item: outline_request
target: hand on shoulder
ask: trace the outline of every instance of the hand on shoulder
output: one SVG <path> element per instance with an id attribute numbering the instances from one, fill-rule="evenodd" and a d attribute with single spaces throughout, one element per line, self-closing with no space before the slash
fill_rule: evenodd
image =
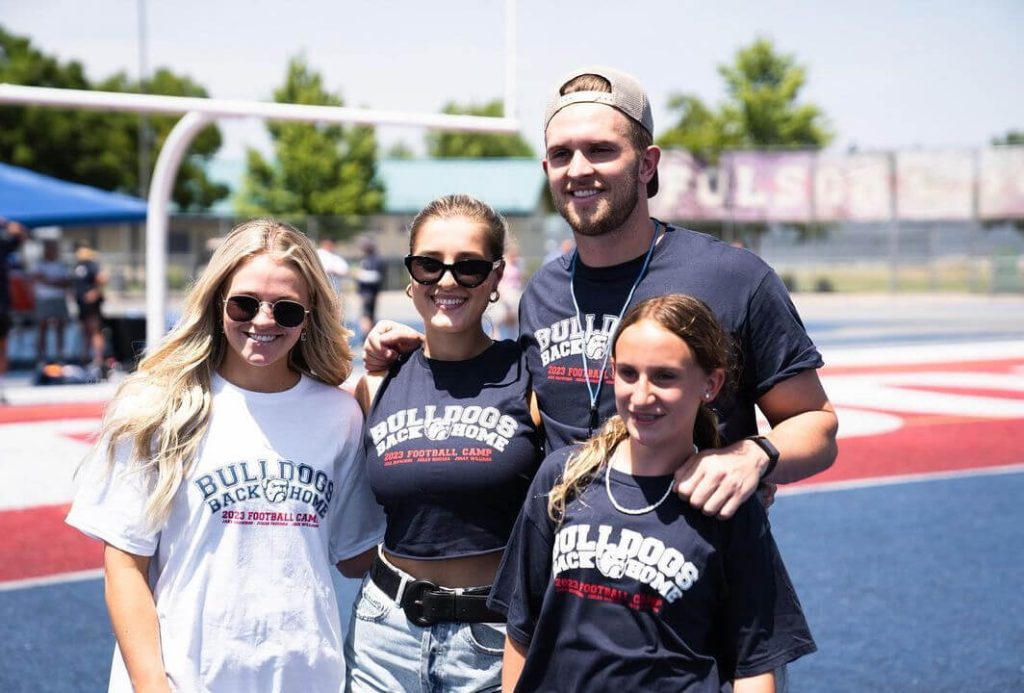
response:
<path id="1" fill-rule="evenodd" d="M 363 354 L 364 366 L 367 371 L 373 373 L 385 371 L 396 361 L 401 354 L 410 352 L 419 346 L 423 340 L 423 335 L 407 325 L 387 320 L 382 320 L 377 323 L 365 337 Z"/>

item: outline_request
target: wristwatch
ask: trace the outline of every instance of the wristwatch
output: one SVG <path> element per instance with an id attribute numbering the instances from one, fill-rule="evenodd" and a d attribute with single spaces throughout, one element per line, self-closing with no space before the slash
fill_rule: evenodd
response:
<path id="1" fill-rule="evenodd" d="M 768 438 L 762 435 L 755 435 L 745 438 L 750 440 L 760 447 L 768 455 L 768 463 L 761 475 L 761 479 L 768 477 L 774 470 L 778 462 L 780 456 L 780 452 Z"/>

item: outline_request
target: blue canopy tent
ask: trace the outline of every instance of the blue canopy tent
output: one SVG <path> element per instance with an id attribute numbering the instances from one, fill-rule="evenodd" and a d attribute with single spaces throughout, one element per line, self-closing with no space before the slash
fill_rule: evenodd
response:
<path id="1" fill-rule="evenodd" d="M 19 222 L 29 227 L 82 225 L 119 222 L 134 222 L 146 219 L 147 205 L 144 200 L 118 193 L 109 192 L 83 185 L 64 181 L 11 165 L 0 163 L 0 217 Z"/>
<path id="2" fill-rule="evenodd" d="M 109 192 L 88 186 L 65 181 L 0 162 L 0 217 L 19 222 L 30 228 L 49 226 L 77 226 L 145 221 L 147 214 L 147 203 L 143 200 L 123 194 Z M 122 317 L 106 321 L 112 330 L 111 348 L 117 360 L 132 366 L 137 356 L 136 341 L 141 345 L 145 322 L 141 319 L 132 320 Z M 11 342 L 11 362 L 24 365 L 32 363 L 32 352 L 20 353 Z M 53 378 L 50 382 L 61 382 L 61 376 Z"/>

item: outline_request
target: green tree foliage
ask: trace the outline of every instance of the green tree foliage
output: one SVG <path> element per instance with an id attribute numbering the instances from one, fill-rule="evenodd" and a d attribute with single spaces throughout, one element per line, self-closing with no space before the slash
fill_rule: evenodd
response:
<path id="1" fill-rule="evenodd" d="M 0 160 L 60 178 L 101 188 L 135 194 L 139 191 L 138 168 L 138 146 L 139 116 L 134 114 L 36 107 L 0 106 Z M 0 81 L 23 85 L 138 93 L 140 85 L 121 72 L 94 84 L 86 78 L 82 65 L 76 61 L 64 64 L 34 48 L 28 39 L 11 34 L 0 27 Z M 228 194 L 228 189 L 209 180 L 205 173 L 205 164 L 221 146 L 221 136 L 216 126 L 209 126 L 194 140 L 181 166 L 173 193 L 173 200 L 182 210 L 203 211 Z M 205 97 L 207 91 L 186 77 L 178 76 L 166 69 L 158 69 L 143 85 L 145 93 Z M 159 149 L 178 117 L 150 117 L 149 122 L 154 135 L 148 161 L 155 162 Z"/>
<path id="2" fill-rule="evenodd" d="M 417 158 L 415 152 L 409 144 L 404 141 L 398 141 L 389 146 L 385 152 L 385 158 L 392 159 L 409 160 Z"/>
<path id="3" fill-rule="evenodd" d="M 258 151 L 250 149 L 247 154 L 247 169 L 241 194 L 236 202 L 237 210 L 244 215 L 272 215 L 282 217 L 322 216 L 341 220 L 344 231 L 357 225 L 361 216 L 377 212 L 383 208 L 383 187 L 376 177 L 377 142 L 372 127 L 270 122 L 267 126 L 273 142 L 276 161 L 267 161 Z M 303 57 L 295 57 L 289 63 L 285 84 L 274 92 L 275 101 L 285 103 L 343 106 L 342 98 L 325 90 L 320 74 L 310 69 Z"/>
<path id="4" fill-rule="evenodd" d="M 717 159 L 718 154 L 728 147 L 726 131 L 721 119 L 696 96 L 688 94 L 672 94 L 668 103 L 669 110 L 680 114 L 678 123 L 658 137 L 658 144 L 665 148 L 683 148 L 703 161 L 712 161 Z"/>
<path id="5" fill-rule="evenodd" d="M 824 114 L 817 105 L 799 103 L 800 92 L 806 84 L 806 69 L 797 63 L 794 55 L 777 52 L 772 41 L 759 37 L 750 45 L 738 50 L 732 63 L 719 66 L 718 71 L 725 81 L 726 100 L 715 109 L 708 107 L 699 97 L 689 94 L 676 94 L 671 97 L 668 109 L 679 113 L 679 121 L 658 138 L 659 144 L 666 147 L 682 147 L 704 160 L 715 161 L 722 152 L 729 149 L 786 148 L 817 149 L 827 144 L 833 136 Z"/>
<path id="6" fill-rule="evenodd" d="M 823 111 L 817 105 L 800 103 L 800 94 L 807 81 L 806 70 L 793 55 L 778 52 L 770 40 L 758 37 L 751 45 L 738 49 L 731 64 L 721 65 L 717 69 L 725 83 L 726 99 L 716 108 L 709 107 L 696 95 L 682 93 L 672 94 L 668 105 L 670 112 L 678 113 L 679 120 L 658 138 L 659 146 L 685 148 L 703 162 L 716 163 L 723 151 L 743 149 L 817 149 L 827 145 L 833 136 Z M 757 249 L 760 235 L 767 229 L 763 224 L 730 225 L 727 231 L 718 223 L 705 230 L 733 240 L 743 240 Z M 828 230 L 827 224 L 794 224 L 801 238 L 807 239 L 824 235 Z"/>
<path id="7" fill-rule="evenodd" d="M 181 163 L 171 197 L 181 210 L 193 212 L 205 210 L 229 194 L 228 186 L 209 180 L 205 171 L 206 166 L 222 145 L 220 130 L 213 124 L 199 132 L 190 144 L 187 154 Z M 142 83 L 144 93 L 172 96 L 208 97 L 205 89 L 187 77 L 176 75 L 165 68 L 161 68 Z M 112 126 L 107 129 L 112 145 L 120 152 L 127 148 L 137 147 L 139 116 L 132 114 L 115 114 L 107 117 Z M 150 161 L 155 163 L 157 154 L 180 116 L 150 116 L 145 117 L 152 134 Z M 116 92 L 139 92 L 138 81 L 129 79 L 124 73 L 119 73 L 95 85 L 97 89 Z M 129 170 L 120 171 L 122 177 L 130 182 L 129 190 L 138 189 L 137 166 L 133 171 L 130 162 L 122 162 Z M 129 157 L 134 161 L 134 153 Z"/>
<path id="8" fill-rule="evenodd" d="M 1024 145 L 1024 131 L 1010 130 L 1005 135 L 993 138 L 991 143 L 994 145 Z"/>
<path id="9" fill-rule="evenodd" d="M 46 108 L 0 106 L 0 160 L 70 180 L 82 181 L 79 171 L 83 163 L 77 154 L 82 137 L 86 135 L 88 114 L 82 111 L 68 111 Z M 32 46 L 29 40 L 9 33 L 0 26 L 0 81 L 16 84 L 62 88 L 87 89 L 88 85 L 82 65 L 74 61 L 63 65 L 53 58 L 42 54 Z"/>
<path id="10" fill-rule="evenodd" d="M 518 134 L 510 135 L 446 131 L 430 132 L 426 137 L 426 142 L 429 156 L 439 158 L 481 158 L 534 157 L 534 152 L 527 142 Z M 499 100 L 494 100 L 481 106 L 473 105 L 463 106 L 453 102 L 447 103 L 441 111 L 446 114 L 500 117 L 504 114 L 503 103 Z"/>

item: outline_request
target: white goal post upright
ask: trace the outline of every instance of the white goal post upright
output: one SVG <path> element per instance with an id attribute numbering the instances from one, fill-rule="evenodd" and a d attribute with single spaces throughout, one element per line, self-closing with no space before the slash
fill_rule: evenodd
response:
<path id="1" fill-rule="evenodd" d="M 203 128 L 220 118 L 258 117 L 263 119 L 317 123 L 417 126 L 432 129 L 503 134 L 516 134 L 519 128 L 517 120 L 510 117 L 499 118 L 467 115 L 421 114 L 356 108 L 197 98 L 34 87 L 0 83 L 0 103 L 142 113 L 183 114 L 166 139 L 156 162 L 149 192 L 146 225 L 146 348 L 152 348 L 165 332 L 167 287 L 166 277 L 167 263 L 166 245 L 169 201 L 180 164 L 192 140 Z M 510 112 L 510 104 L 506 104 L 506 117 Z"/>

